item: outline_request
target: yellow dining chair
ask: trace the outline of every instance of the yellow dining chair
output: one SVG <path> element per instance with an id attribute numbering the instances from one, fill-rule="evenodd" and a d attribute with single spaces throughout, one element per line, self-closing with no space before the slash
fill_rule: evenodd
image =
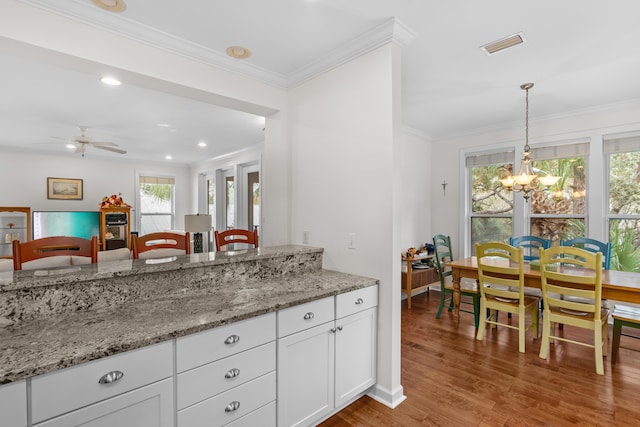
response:
<path id="1" fill-rule="evenodd" d="M 477 335 L 477 340 L 483 340 L 487 324 L 504 326 L 511 329 L 517 329 L 519 334 L 519 352 L 525 353 L 525 334 L 527 330 L 532 329 L 534 339 L 538 338 L 538 297 L 524 295 L 524 257 L 522 248 L 518 248 L 499 242 L 490 242 L 476 245 L 476 252 L 480 293 L 480 312 L 482 316 Z M 498 321 L 497 311 L 504 311 L 518 316 L 518 325 L 512 325 L 509 319 L 502 323 Z M 529 326 L 526 325 L 526 313 L 531 312 L 531 321 Z M 491 315 L 486 315 L 488 308 Z"/>
<path id="2" fill-rule="evenodd" d="M 598 252 L 594 253 L 583 249 L 565 246 L 560 246 L 540 251 L 541 279 L 544 306 L 543 315 L 543 334 L 539 357 L 546 360 L 549 355 L 550 342 L 562 341 L 594 348 L 595 354 L 596 372 L 600 375 L 604 375 L 603 357 L 607 355 L 608 337 L 607 322 L 610 310 L 602 306 L 602 253 Z M 586 329 L 593 331 L 593 343 L 573 340 L 555 334 L 555 323 Z"/>

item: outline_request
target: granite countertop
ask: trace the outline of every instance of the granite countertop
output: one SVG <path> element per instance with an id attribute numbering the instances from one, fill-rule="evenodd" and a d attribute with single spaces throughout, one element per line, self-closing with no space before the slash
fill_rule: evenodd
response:
<path id="1" fill-rule="evenodd" d="M 149 345 L 318 299 L 378 284 L 376 279 L 325 270 L 321 268 L 269 277 L 225 281 L 208 286 L 182 287 L 180 283 L 172 293 L 161 292 L 152 298 L 132 299 L 120 304 L 100 306 L 94 309 L 62 312 L 28 318 L 0 328 L 0 385 Z M 262 255 L 269 257 L 274 254 L 288 260 L 305 251 L 296 246 L 265 251 Z M 204 258 L 215 254 L 200 254 L 202 259 L 187 256 L 174 269 L 186 268 L 204 262 Z M 235 257 L 218 253 L 215 261 L 224 263 L 241 262 L 243 257 Z M 249 251 L 243 261 L 250 261 L 261 254 Z M 143 268 L 127 274 L 144 274 Z M 83 271 L 81 275 L 100 274 Z M 19 279 L 14 286 L 25 285 Z M 80 276 L 72 274 L 71 282 Z M 54 279 L 59 286 L 60 278 Z"/>

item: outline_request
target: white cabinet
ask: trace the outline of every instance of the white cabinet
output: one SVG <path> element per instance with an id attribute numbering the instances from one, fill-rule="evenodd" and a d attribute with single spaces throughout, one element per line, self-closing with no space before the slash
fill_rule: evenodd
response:
<path id="1" fill-rule="evenodd" d="M 104 425 L 170 427 L 173 423 L 173 351 L 171 342 L 165 342 L 101 359 L 33 378 L 31 386 L 32 418 L 34 425 L 51 426 L 68 426 L 83 425 L 100 426 Z"/>
<path id="2" fill-rule="evenodd" d="M 327 416 L 375 383 L 376 377 L 377 286 L 374 286 L 283 310 L 278 313 L 278 394 L 277 407 L 278 427 L 312 425 Z M 315 319 L 323 323 L 312 325 Z"/>
<path id="3" fill-rule="evenodd" d="M 39 427 L 67 427 L 72 426 L 95 427 L 173 427 L 173 401 L 172 397 L 173 383 L 171 379 L 166 379 L 161 381 L 117 396 L 89 406 L 35 425 Z"/>
<path id="4" fill-rule="evenodd" d="M 25 380 L 0 386 L 0 419 L 2 420 L 2 424 L 6 423 L 7 426 L 26 427 L 27 425 L 27 400 L 26 383 Z"/>
<path id="5" fill-rule="evenodd" d="M 275 410 L 269 411 L 276 399 L 276 316 L 274 312 L 265 315 L 249 319 L 218 328 L 177 339 L 176 347 L 177 363 L 177 414 L 178 427 L 221 426 L 236 422 L 232 425 L 251 425 L 251 420 L 260 419 L 259 426 L 275 426 Z"/>
<path id="6" fill-rule="evenodd" d="M 334 409 L 334 352 L 335 338 L 332 331 L 335 323 L 331 321 L 282 338 L 278 340 L 278 398 L 277 402 L 278 426 L 306 426 L 328 414 Z"/>

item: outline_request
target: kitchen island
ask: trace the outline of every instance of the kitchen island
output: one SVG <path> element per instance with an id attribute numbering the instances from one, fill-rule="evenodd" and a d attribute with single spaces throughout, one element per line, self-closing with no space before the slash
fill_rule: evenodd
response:
<path id="1" fill-rule="evenodd" d="M 188 336 L 272 313 L 275 329 L 275 312 L 374 286 L 379 282 L 375 279 L 336 272 L 322 269 L 322 249 L 303 246 L 282 246 L 235 251 L 186 255 L 157 260 L 126 260 L 93 265 L 82 265 L 59 269 L 11 272 L 0 275 L 0 385 L 19 381 L 160 343 L 173 342 Z"/>

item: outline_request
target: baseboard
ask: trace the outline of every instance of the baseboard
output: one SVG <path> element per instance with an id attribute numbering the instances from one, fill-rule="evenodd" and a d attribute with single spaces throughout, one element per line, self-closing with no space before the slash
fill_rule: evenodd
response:
<path id="1" fill-rule="evenodd" d="M 392 391 L 387 389 L 377 384 L 367 393 L 368 396 L 377 401 L 392 409 L 396 407 L 406 399 L 406 397 L 404 394 L 402 385 L 398 387 Z"/>

